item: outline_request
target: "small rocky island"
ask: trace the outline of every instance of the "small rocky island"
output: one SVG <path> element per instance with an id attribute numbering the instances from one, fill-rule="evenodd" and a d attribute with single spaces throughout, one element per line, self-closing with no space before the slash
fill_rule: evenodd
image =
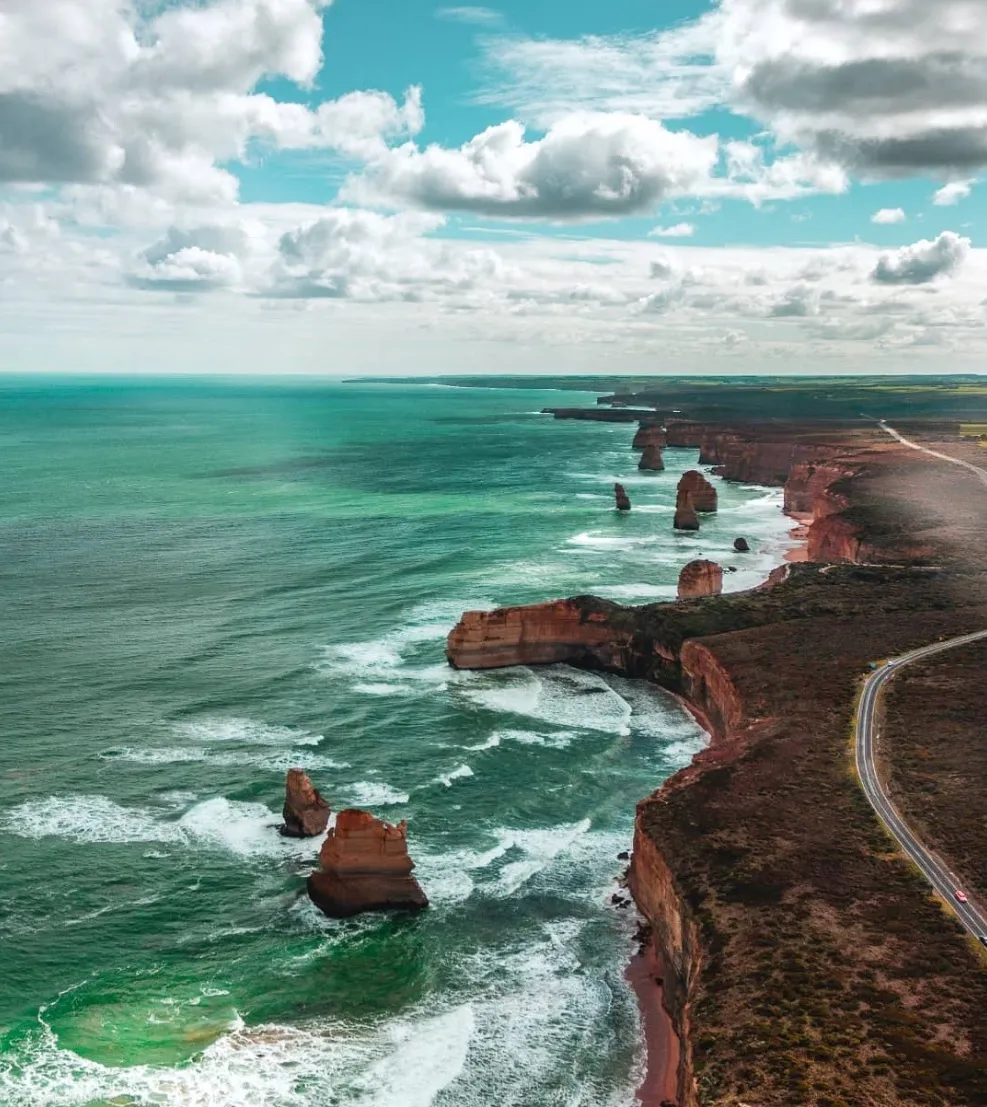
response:
<path id="1" fill-rule="evenodd" d="M 314 904 L 328 917 L 343 918 L 370 911 L 391 910 L 419 910 L 428 906 L 428 899 L 415 878 L 411 874 L 415 866 L 408 853 L 406 836 L 407 822 L 391 825 L 363 810 L 347 809 L 337 813 L 334 827 L 330 828 L 319 855 L 319 868 L 307 878 L 307 891 Z M 330 808 L 303 770 L 293 767 L 286 775 L 284 823 L 279 829 L 283 835 L 291 837 L 317 837 L 325 832 L 330 820 Z"/>

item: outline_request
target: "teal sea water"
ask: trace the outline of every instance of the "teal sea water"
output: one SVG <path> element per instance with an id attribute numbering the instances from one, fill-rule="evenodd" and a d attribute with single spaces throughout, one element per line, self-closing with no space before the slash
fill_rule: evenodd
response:
<path id="1" fill-rule="evenodd" d="M 631 838 L 634 804 L 700 749 L 704 736 L 673 701 L 650 687 L 562 668 L 457 674 L 445 666 L 442 641 L 462 610 L 590 592 L 633 603 L 672 597 L 679 567 L 700 553 L 742 568 L 726 578 L 731 589 L 759 583 L 789 543 L 777 492 L 720 484 L 721 511 L 699 536 L 673 536 L 671 519 L 677 474 L 696 463 L 694 452 L 668 450 L 666 473 L 638 476 L 629 427 L 557 422 L 536 413 L 559 393 L 427 386 L 0 382 L 0 1103 L 5 1107 L 511 1107 L 631 1105 L 641 1066 L 638 1011 L 623 975 L 635 920 L 609 903 Z M 303 895 L 319 842 L 285 842 L 276 832 L 286 768 L 304 766 L 335 808 L 357 804 L 393 821 L 408 818 L 410 846 L 433 907 L 419 916 L 325 920 Z M 611 483 L 625 482 L 636 505 L 629 518 L 613 512 Z M 751 539 L 755 555 L 732 554 L 736 534 Z M 566 393 L 567 404 L 596 398 Z"/>

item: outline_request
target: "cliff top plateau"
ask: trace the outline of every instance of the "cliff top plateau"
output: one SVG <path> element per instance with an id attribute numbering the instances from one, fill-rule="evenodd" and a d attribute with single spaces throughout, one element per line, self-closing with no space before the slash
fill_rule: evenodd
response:
<path id="1" fill-rule="evenodd" d="M 449 660 L 462 666 L 561 662 L 652 680 L 680 695 L 711 733 L 711 743 L 688 767 L 639 804 L 629 881 L 665 970 L 664 996 L 680 1038 L 679 1103 L 707 1107 L 983 1107 L 987 1099 L 987 952 L 971 940 L 880 826 L 854 775 L 850 737 L 859 687 L 873 662 L 943 638 L 987 628 L 987 549 L 982 540 L 987 490 L 975 474 L 905 447 L 868 424 L 821 430 L 817 423 L 755 425 L 735 417 L 714 426 L 683 410 L 683 420 L 667 422 L 669 447 L 693 448 L 725 478 L 784 487 L 786 507 L 808 525 L 808 564 L 784 566 L 757 590 L 632 608 L 589 596 L 465 617 L 448 638 Z M 947 862 L 986 891 L 987 742 L 978 723 L 987 707 L 983 645 L 916 667 L 891 685 L 878 754 L 898 803 Z M 987 453 L 940 425 L 912 423 L 909 433 L 938 450 L 984 464 Z M 664 401 L 660 388 L 647 401 Z"/>

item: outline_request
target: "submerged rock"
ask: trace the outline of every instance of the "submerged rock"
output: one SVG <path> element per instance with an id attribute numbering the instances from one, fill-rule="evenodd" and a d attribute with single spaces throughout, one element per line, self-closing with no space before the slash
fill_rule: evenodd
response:
<path id="1" fill-rule="evenodd" d="M 690 493 L 680 488 L 677 497 L 673 527 L 677 530 L 696 531 L 700 530 L 700 522 Z"/>
<path id="2" fill-rule="evenodd" d="M 655 471 L 663 471 L 665 467 L 660 447 L 648 445 L 644 450 L 638 465 L 638 470 Z"/>
<path id="3" fill-rule="evenodd" d="M 294 768 L 289 770 L 286 777 L 285 800 L 283 811 L 284 824 L 279 828 L 281 834 L 288 837 L 316 837 L 325 832 L 330 814 L 330 807 L 313 785 L 308 775 L 300 769 Z"/>
<path id="4" fill-rule="evenodd" d="M 365 810 L 347 809 L 338 814 L 335 826 L 329 833 L 319 855 L 320 869 L 310 875 L 307 882 L 308 893 L 314 904 L 327 916 L 341 918 L 368 911 L 387 910 L 418 910 L 428 906 L 427 897 L 411 873 L 414 866 L 407 849 L 405 820 L 395 826 L 378 819 Z"/>
<path id="5" fill-rule="evenodd" d="M 619 483 L 615 483 L 614 490 L 617 510 L 624 512 L 631 510 L 631 502 L 623 485 Z"/>
<path id="6" fill-rule="evenodd" d="M 691 495 L 696 512 L 708 513 L 717 512 L 718 502 L 716 489 L 705 477 L 702 473 L 696 470 L 692 470 L 684 473 L 679 482 L 678 489 L 680 493 L 684 491 Z"/>
<path id="7" fill-rule="evenodd" d="M 696 560 L 687 564 L 681 571 L 678 583 L 678 598 L 683 599 L 720 595 L 723 588 L 723 569 L 719 564 L 706 560 Z"/>
<path id="8" fill-rule="evenodd" d="M 750 546 L 747 540 L 743 537 L 739 537 L 734 540 L 733 547 L 736 552 L 750 552 Z"/>

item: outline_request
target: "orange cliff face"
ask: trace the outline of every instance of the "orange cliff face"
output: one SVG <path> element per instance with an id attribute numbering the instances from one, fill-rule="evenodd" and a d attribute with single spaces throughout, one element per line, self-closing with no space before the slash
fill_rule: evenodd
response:
<path id="1" fill-rule="evenodd" d="M 689 470 L 681 477 L 677 487 L 678 494 L 687 493 L 691 496 L 695 510 L 702 513 L 712 513 L 718 510 L 718 497 L 716 489 L 699 470 Z"/>
<path id="2" fill-rule="evenodd" d="M 723 569 L 719 564 L 706 560 L 695 560 L 683 567 L 679 576 L 677 592 L 679 599 L 686 599 L 717 595 L 722 594 L 723 584 Z"/>
<path id="3" fill-rule="evenodd" d="M 407 822 L 391 825 L 364 811 L 350 808 L 339 813 L 335 827 L 331 829 L 319 855 L 320 868 L 308 877 L 307 889 L 312 902 L 328 917 L 342 918 L 368 911 L 389 910 L 418 910 L 428 906 L 428 899 L 411 873 L 415 866 L 408 853 L 406 837 Z"/>
<path id="4" fill-rule="evenodd" d="M 632 448 L 642 450 L 652 447 L 660 449 L 665 447 L 667 442 L 665 430 L 659 424 L 641 423 L 633 439 Z"/>
<path id="5" fill-rule="evenodd" d="M 592 603 L 573 600 L 562 600 L 543 604 L 499 609 L 491 612 L 466 612 L 447 639 L 447 657 L 454 668 L 481 669 L 520 665 L 568 663 L 615 669 L 623 666 L 631 635 L 617 634 L 609 624 L 604 604 L 594 611 Z"/>

